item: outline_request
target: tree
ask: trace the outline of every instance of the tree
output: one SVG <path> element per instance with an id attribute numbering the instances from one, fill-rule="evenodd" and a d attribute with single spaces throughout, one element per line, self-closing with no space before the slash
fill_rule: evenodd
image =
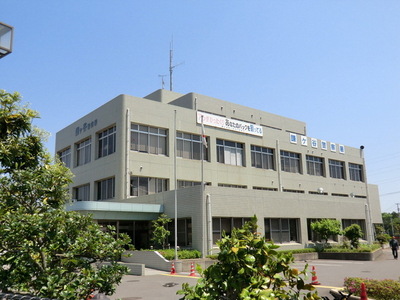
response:
<path id="1" fill-rule="evenodd" d="M 289 267 L 294 259 L 292 255 L 276 252 L 278 246 L 265 240 L 257 231 L 257 218 L 253 217 L 243 228 L 233 228 L 231 237 L 223 234 L 223 238 L 217 242 L 220 249 L 218 256 L 218 262 L 212 265 L 203 271 L 198 267 L 201 277 L 195 286 L 191 287 L 188 283 L 184 283 L 178 294 L 184 295 L 182 299 L 227 299 L 232 300 L 241 299 L 245 300 L 256 299 L 264 299 L 268 300 L 277 299 L 320 299 L 310 284 L 305 284 L 303 277 L 306 276 L 307 268 L 302 271 Z"/>
<path id="2" fill-rule="evenodd" d="M 163 249 L 165 249 L 168 236 L 170 235 L 170 231 L 166 230 L 166 225 L 172 220 L 165 214 L 161 214 L 157 220 L 153 220 L 152 222 L 153 234 L 152 232 L 153 238 L 152 236 L 151 241 L 155 243 L 156 245 L 160 245 Z"/>
<path id="3" fill-rule="evenodd" d="M 337 235 L 341 233 L 341 226 L 339 221 L 338 220 L 330 219 L 322 219 L 318 221 L 316 221 L 311 223 L 311 229 L 321 236 L 321 240 L 325 240 L 326 244 L 328 241 L 329 237 L 333 235 Z"/>
<path id="4" fill-rule="evenodd" d="M 358 248 L 359 244 L 359 239 L 363 237 L 363 232 L 361 228 L 358 224 L 352 224 L 344 229 L 343 233 L 345 237 L 349 240 L 352 247 L 356 249 Z"/>
<path id="5" fill-rule="evenodd" d="M 65 206 L 69 198 L 68 186 L 71 181 L 71 172 L 62 163 L 53 161 L 42 145 L 43 133 L 32 125 L 33 119 L 38 117 L 38 113 L 21 104 L 21 96 L 17 93 L 8 93 L 0 90 L 0 267 L 0 289 L 5 292 L 10 291 L 27 292 L 43 297 L 62 299 L 86 299 L 94 290 L 111 295 L 115 290 L 115 285 L 120 282 L 127 269 L 116 262 L 128 246 L 129 238 L 123 234 L 117 238 L 114 231 L 106 232 L 88 216 L 65 211 Z"/>

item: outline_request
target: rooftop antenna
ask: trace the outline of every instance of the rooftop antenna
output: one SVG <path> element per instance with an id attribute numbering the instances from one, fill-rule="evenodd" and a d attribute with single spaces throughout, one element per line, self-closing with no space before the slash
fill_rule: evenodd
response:
<path id="1" fill-rule="evenodd" d="M 159 75 L 157 76 L 161 78 L 162 85 L 162 89 L 164 89 L 165 84 L 164 77 L 168 76 L 166 75 Z"/>
<path id="2" fill-rule="evenodd" d="M 173 65 L 173 38 L 170 45 L 170 64 L 169 68 L 170 78 L 170 91 L 174 90 L 173 89 L 173 69 L 178 66 L 184 63 L 185 62 L 182 62 L 176 65 Z"/>

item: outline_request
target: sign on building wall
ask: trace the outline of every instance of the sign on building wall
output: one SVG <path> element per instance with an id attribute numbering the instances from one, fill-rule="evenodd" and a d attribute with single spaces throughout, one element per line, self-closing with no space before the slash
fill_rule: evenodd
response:
<path id="1" fill-rule="evenodd" d="M 202 123 L 202 117 L 203 119 L 203 124 L 210 126 L 224 129 L 243 133 L 253 135 L 259 136 L 263 136 L 263 130 L 262 126 L 237 120 L 224 117 L 203 112 L 197 112 L 197 123 L 200 124 Z"/>
<path id="2" fill-rule="evenodd" d="M 319 148 L 326 151 L 328 150 L 328 143 L 329 145 L 329 150 L 332 152 L 337 152 L 337 151 L 341 154 L 345 154 L 345 146 L 340 144 L 338 146 L 336 143 L 328 142 L 320 139 L 320 143 L 318 143 L 318 139 L 314 138 L 310 138 L 310 144 L 312 148 Z M 289 133 L 289 137 L 290 143 L 294 144 L 298 144 L 298 139 L 297 134 L 293 133 Z M 301 135 L 300 136 L 300 144 L 303 146 L 308 146 L 308 144 L 309 138 L 305 136 Z"/>

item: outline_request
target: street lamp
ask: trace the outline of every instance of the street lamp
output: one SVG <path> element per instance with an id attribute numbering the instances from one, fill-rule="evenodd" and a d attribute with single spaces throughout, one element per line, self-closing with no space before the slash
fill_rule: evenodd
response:
<path id="1" fill-rule="evenodd" d="M 13 27 L 4 23 L 0 23 L 0 59 L 9 54 L 12 52 L 13 31 Z"/>

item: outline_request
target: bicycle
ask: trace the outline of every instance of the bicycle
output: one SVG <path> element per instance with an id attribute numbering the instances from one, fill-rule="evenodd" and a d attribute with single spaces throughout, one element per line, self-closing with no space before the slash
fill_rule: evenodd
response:
<path id="1" fill-rule="evenodd" d="M 350 297 L 353 293 L 350 292 L 349 294 L 344 294 L 340 291 L 338 291 L 339 295 L 338 296 L 336 292 L 334 292 L 330 291 L 329 293 L 334 297 L 333 300 L 343 300 L 350 299 Z M 323 299 L 321 300 L 331 300 L 327 297 L 325 296 L 321 298 Z"/>

